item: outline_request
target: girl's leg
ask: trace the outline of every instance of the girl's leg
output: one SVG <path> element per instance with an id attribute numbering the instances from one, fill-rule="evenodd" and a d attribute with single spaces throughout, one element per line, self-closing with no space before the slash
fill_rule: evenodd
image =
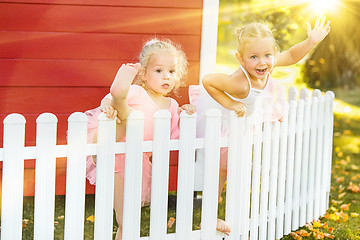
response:
<path id="1" fill-rule="evenodd" d="M 115 172 L 114 179 L 114 208 L 116 215 L 116 220 L 118 224 L 118 229 L 116 235 L 115 240 L 121 240 L 122 238 L 123 215 L 123 208 L 124 188 L 124 181 L 119 172 Z"/>
<path id="2" fill-rule="evenodd" d="M 219 193 L 218 198 L 220 202 L 220 200 L 221 194 L 226 180 L 227 174 L 227 169 L 225 168 L 220 168 L 219 175 Z M 221 219 L 217 219 L 217 224 L 216 229 L 221 232 L 227 234 L 225 235 L 229 235 L 231 230 L 230 226 L 228 223 Z"/>

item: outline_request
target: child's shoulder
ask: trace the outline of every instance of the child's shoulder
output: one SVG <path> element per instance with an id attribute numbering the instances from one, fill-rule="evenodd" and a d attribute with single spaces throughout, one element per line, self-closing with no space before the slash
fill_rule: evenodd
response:
<path id="1" fill-rule="evenodd" d="M 237 86 L 241 86 L 241 87 L 249 85 L 249 83 L 248 85 L 249 80 L 247 76 L 241 68 L 238 68 L 237 70 L 233 72 L 230 76 L 232 82 L 236 83 Z"/>
<path id="2" fill-rule="evenodd" d="M 143 94 L 145 93 L 146 95 L 146 92 L 143 87 L 140 87 L 142 86 L 135 84 L 131 84 L 133 85 L 130 85 L 129 89 L 129 93 L 131 93 L 137 95 Z"/>
<path id="3" fill-rule="evenodd" d="M 177 101 L 178 100 L 173 99 L 175 98 L 169 97 L 170 101 L 170 109 L 172 107 L 176 107 L 176 109 L 179 105 Z"/>
<path id="4" fill-rule="evenodd" d="M 129 89 L 137 91 L 141 91 L 143 88 L 139 85 L 135 84 L 131 84 Z"/>
<path id="5" fill-rule="evenodd" d="M 146 94 L 146 91 L 140 86 L 135 84 L 131 84 L 133 85 L 130 85 L 127 97 L 128 102 L 129 101 L 137 101 L 141 99 L 145 98 Z"/>
<path id="6" fill-rule="evenodd" d="M 204 75 L 202 79 L 203 82 L 216 80 L 217 81 L 225 80 L 230 78 L 230 74 L 220 73 L 209 73 L 205 75 Z"/>

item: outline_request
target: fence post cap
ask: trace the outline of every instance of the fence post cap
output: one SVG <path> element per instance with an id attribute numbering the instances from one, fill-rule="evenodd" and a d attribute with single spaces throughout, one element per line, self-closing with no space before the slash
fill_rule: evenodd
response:
<path id="1" fill-rule="evenodd" d="M 171 114 L 168 110 L 162 109 L 160 110 L 156 112 L 155 111 L 154 118 L 161 119 L 169 119 L 171 118 Z"/>
<path id="2" fill-rule="evenodd" d="M 8 115 L 4 118 L 3 123 L 6 124 L 25 124 L 26 122 L 26 120 L 24 116 L 20 114 L 17 113 L 13 113 Z"/>
<path id="3" fill-rule="evenodd" d="M 140 120 L 144 119 L 144 114 L 140 111 L 132 110 L 134 111 L 131 111 L 128 117 L 128 119 Z"/>
<path id="4" fill-rule="evenodd" d="M 312 95 L 312 97 L 320 97 L 322 94 L 320 90 L 318 89 L 314 89 Z"/>
<path id="5" fill-rule="evenodd" d="M 198 117 L 197 116 L 196 112 L 192 114 L 191 115 L 186 113 L 186 111 L 182 111 L 180 114 L 180 117 L 194 118 Z"/>
<path id="6" fill-rule="evenodd" d="M 330 96 L 333 100 L 335 97 L 335 95 L 333 91 L 328 91 L 325 93 L 325 97 L 326 95 Z"/>
<path id="7" fill-rule="evenodd" d="M 300 98 L 303 99 L 308 99 L 309 97 L 309 90 L 306 88 L 302 88 L 300 91 Z"/>
<path id="8" fill-rule="evenodd" d="M 296 100 L 298 94 L 298 90 L 297 88 L 293 86 L 294 87 L 290 87 L 288 91 L 289 98 L 289 102 L 292 101 Z"/>
<path id="9" fill-rule="evenodd" d="M 221 117 L 221 111 L 219 109 L 213 108 L 206 111 L 206 116 L 213 117 Z"/>
<path id="10" fill-rule="evenodd" d="M 56 116 L 54 114 L 50 113 L 43 113 L 37 117 L 36 122 L 39 123 L 49 123 L 58 122 L 58 120 Z"/>
<path id="11" fill-rule="evenodd" d="M 299 99 L 297 102 L 298 107 L 299 106 L 303 106 L 305 102 L 305 100 L 303 99 Z"/>
<path id="12" fill-rule="evenodd" d="M 83 122 L 88 120 L 88 119 L 85 113 L 79 112 L 75 112 L 71 114 L 68 118 L 68 122 Z"/>

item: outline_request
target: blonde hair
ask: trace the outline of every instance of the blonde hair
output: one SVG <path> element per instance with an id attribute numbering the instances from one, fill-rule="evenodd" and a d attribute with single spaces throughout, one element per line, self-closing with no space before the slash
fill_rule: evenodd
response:
<path id="1" fill-rule="evenodd" d="M 142 78 L 145 72 L 150 60 L 151 56 L 160 52 L 168 52 L 175 55 L 177 59 L 176 74 L 177 72 L 177 81 L 174 88 L 175 92 L 180 86 L 182 86 L 187 72 L 188 64 L 186 56 L 180 45 L 176 44 L 168 39 L 159 39 L 155 38 L 146 42 L 141 51 L 139 57 L 139 61 L 141 65 L 141 68 L 137 77 L 133 83 L 142 84 L 143 79 Z"/>
<path id="2" fill-rule="evenodd" d="M 245 45 L 248 43 L 261 38 L 266 38 L 268 37 L 272 39 L 274 43 L 275 53 L 276 53 L 278 48 L 274 37 L 272 32 L 265 23 L 251 23 L 246 25 L 245 25 L 240 28 L 236 29 L 235 33 L 237 38 L 238 51 L 242 57 Z"/>

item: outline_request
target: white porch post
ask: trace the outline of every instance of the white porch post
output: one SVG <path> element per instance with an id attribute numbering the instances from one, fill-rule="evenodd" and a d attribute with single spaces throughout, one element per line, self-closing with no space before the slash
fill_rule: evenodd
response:
<path id="1" fill-rule="evenodd" d="M 201 83 L 202 78 L 205 74 L 209 73 L 214 72 L 216 64 L 217 41 L 218 27 L 219 5 L 219 0 L 203 0 L 203 9 L 202 22 L 201 41 L 200 64 L 199 83 Z"/>

